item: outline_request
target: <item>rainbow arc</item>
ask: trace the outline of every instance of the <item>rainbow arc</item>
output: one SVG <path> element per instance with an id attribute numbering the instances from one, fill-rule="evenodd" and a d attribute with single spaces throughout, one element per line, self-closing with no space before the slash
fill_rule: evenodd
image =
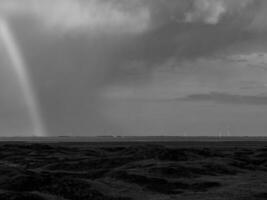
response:
<path id="1" fill-rule="evenodd" d="M 19 81 L 21 89 L 22 90 L 27 107 L 27 109 L 31 118 L 33 126 L 33 131 L 32 135 L 37 136 L 45 136 L 46 134 L 43 124 L 43 121 L 41 117 L 40 107 L 36 97 L 32 82 L 26 67 L 23 57 L 16 40 L 11 29 L 10 29 L 9 25 L 6 20 L 0 18 L 0 40 L 2 40 L 5 50 L 9 56 L 9 58 L 12 63 L 13 69 Z"/>

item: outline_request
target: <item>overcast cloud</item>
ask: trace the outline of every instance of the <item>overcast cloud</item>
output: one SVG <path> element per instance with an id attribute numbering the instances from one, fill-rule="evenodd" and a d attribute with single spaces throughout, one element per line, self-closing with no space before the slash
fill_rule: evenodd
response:
<path id="1" fill-rule="evenodd" d="M 122 109 L 125 105 L 119 104 L 120 101 L 147 100 L 154 102 L 185 97 L 189 95 L 217 93 L 256 97 L 267 93 L 267 70 L 266 66 L 267 49 L 266 24 L 267 6 L 266 0 L 103 0 L 0 0 L 0 17 L 8 21 L 15 34 L 32 77 L 47 127 L 50 134 L 88 134 L 124 131 L 125 135 L 135 125 L 133 119 L 137 114 L 129 119 L 130 123 L 120 122 L 121 118 L 127 117 L 132 110 Z M 11 92 L 18 93 L 17 89 L 7 87 L 1 89 L 1 98 L 12 98 Z M 0 61 L 1 67 L 1 73 L 6 73 L 7 66 L 6 61 Z M 12 108 L 24 108 L 17 102 L 12 102 Z M 155 108 L 162 110 L 166 102 L 164 101 Z M 153 117 L 146 113 L 144 120 Z M 22 113 L 21 109 L 16 109 L 19 117 Z M 175 127 L 169 126 L 170 132 L 175 131 Z M 167 116 L 160 122 L 171 120 Z M 11 79 L 4 81 L 8 84 L 13 83 Z M 257 125 L 263 130 L 266 124 Z M 1 103 L 0 107 L 4 107 L 5 103 Z M 18 120 L 14 114 L 14 121 Z M 115 101 L 117 106 L 112 107 Z M 124 124 L 129 124 L 127 129 Z"/>

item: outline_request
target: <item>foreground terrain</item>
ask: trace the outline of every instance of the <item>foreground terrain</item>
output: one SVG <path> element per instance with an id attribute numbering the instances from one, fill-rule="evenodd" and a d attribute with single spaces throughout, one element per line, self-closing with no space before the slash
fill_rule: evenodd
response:
<path id="1" fill-rule="evenodd" d="M 72 142 L 47 143 L 35 142 L 0 142 L 0 200 L 7 200 L 136 200 L 214 200 L 262 200 L 267 199 L 267 142 L 236 141 L 220 142 L 187 142 L 123 142 L 119 143 L 113 142 L 106 143 Z"/>

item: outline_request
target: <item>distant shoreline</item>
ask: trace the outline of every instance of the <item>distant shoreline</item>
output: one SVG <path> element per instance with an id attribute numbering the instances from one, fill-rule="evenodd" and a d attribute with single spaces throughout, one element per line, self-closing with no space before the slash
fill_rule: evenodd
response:
<path id="1" fill-rule="evenodd" d="M 248 141 L 263 142 L 267 142 L 267 137 L 262 136 L 252 137 L 248 136 L 240 137 L 228 137 L 202 136 L 198 137 L 168 136 L 147 136 L 143 137 L 135 136 L 94 136 L 89 137 L 83 136 L 79 136 L 75 137 L 71 136 L 41 137 L 19 137 L 15 136 L 17 137 L 0 137 L 0 142 L 20 142 L 18 141 L 25 142 L 80 142 L 134 142 L 236 142 L 244 142 Z"/>

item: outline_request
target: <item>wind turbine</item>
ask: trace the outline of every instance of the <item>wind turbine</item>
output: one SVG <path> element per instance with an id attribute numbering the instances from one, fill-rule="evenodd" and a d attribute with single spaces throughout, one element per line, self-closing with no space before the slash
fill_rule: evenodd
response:
<path id="1" fill-rule="evenodd" d="M 228 137 L 232 137 L 231 136 L 230 128 L 228 127 L 226 132 L 226 136 Z"/>

